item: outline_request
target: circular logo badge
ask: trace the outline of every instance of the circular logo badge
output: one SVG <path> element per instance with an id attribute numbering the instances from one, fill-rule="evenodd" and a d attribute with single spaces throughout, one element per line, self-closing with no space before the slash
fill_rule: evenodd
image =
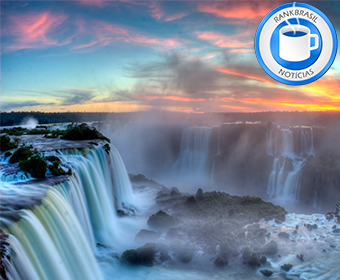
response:
<path id="1" fill-rule="evenodd" d="M 335 30 L 331 22 L 321 11 L 310 5 L 302 3 L 289 3 L 280 6 L 269 12 L 261 22 L 257 30 L 255 38 L 255 50 L 258 61 L 264 70 L 274 79 L 282 83 L 290 85 L 303 85 L 314 81 L 321 77 L 330 67 L 335 59 L 337 48 L 337 39 Z"/>

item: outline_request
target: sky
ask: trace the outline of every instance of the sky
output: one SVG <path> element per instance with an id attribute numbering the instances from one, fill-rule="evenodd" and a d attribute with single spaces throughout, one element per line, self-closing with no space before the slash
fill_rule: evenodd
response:
<path id="1" fill-rule="evenodd" d="M 158 110 L 194 113 L 215 112 L 305 111 L 340 110 L 340 59 L 338 55 L 328 72 L 315 82 L 301 86 L 284 85 L 268 76 L 258 63 L 254 50 L 254 39 L 257 28 L 264 16 L 274 8 L 289 1 L 220 1 L 216 2 L 194 1 L 101 1 L 80 0 L 76 1 L 1 1 L 1 111 L 33 111 L 56 112 L 78 111 L 85 112 L 124 112 Z M 338 34 L 340 30 L 340 1 L 309 1 L 308 3 L 325 13 L 333 24 Z"/>

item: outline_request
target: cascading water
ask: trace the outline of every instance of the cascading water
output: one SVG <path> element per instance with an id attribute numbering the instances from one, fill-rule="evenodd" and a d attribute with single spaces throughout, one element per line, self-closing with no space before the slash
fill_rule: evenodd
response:
<path id="1" fill-rule="evenodd" d="M 278 198 L 282 200 L 299 201 L 300 186 L 301 180 L 301 172 L 308 156 L 312 155 L 315 156 L 315 150 L 313 144 L 313 130 L 311 126 L 308 130 L 304 127 L 300 129 L 300 141 L 295 141 L 293 132 L 291 129 L 283 128 L 278 126 L 278 130 L 267 132 L 267 154 L 273 156 L 274 155 L 273 168 L 269 176 L 267 188 L 267 193 L 270 198 Z M 297 153 L 293 143 L 300 143 L 300 149 Z"/>
<path id="2" fill-rule="evenodd" d="M 212 127 L 200 126 L 192 126 L 184 129 L 182 136 L 180 149 L 180 153 L 174 165 L 174 174 L 180 178 L 186 180 L 194 180 L 198 182 L 211 182 L 211 165 L 209 161 L 210 153 L 211 137 Z"/>
<path id="3" fill-rule="evenodd" d="M 62 161 L 61 165 L 72 167 L 73 175 L 51 188 L 47 185 L 26 181 L 15 183 L 8 183 L 4 175 L 0 190 L 1 194 L 1 228 L 3 233 L 8 234 L 7 242 L 9 242 L 11 261 L 5 260 L 4 264 L 10 280 L 27 279 L 92 279 L 104 279 L 96 256 L 98 252 L 97 243 L 109 250 L 115 250 L 117 245 L 124 236 L 120 231 L 118 223 L 117 209 L 127 212 L 133 211 L 134 197 L 129 179 L 124 165 L 116 149 L 110 144 L 110 151 L 108 156 L 104 148 L 98 147 L 93 149 L 71 150 L 46 153 L 57 155 Z"/>

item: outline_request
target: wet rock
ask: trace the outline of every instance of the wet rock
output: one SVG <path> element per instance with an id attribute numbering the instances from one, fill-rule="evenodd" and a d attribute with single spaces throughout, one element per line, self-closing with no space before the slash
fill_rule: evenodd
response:
<path id="1" fill-rule="evenodd" d="M 118 216 L 123 217 L 121 216 L 126 216 L 126 214 L 123 210 L 119 209 L 117 211 Z"/>
<path id="2" fill-rule="evenodd" d="M 335 233 L 339 233 L 340 231 L 340 229 L 338 228 L 335 229 L 334 228 L 332 232 Z"/>
<path id="3" fill-rule="evenodd" d="M 190 206 L 194 206 L 197 205 L 197 201 L 195 197 L 193 196 L 191 196 L 187 198 L 186 203 L 186 204 Z"/>
<path id="4" fill-rule="evenodd" d="M 243 259 L 248 260 L 251 256 L 253 252 L 251 251 L 249 247 L 245 247 L 243 250 L 243 254 L 242 255 Z"/>
<path id="5" fill-rule="evenodd" d="M 274 241 L 272 240 L 263 247 L 263 251 L 261 251 L 265 254 L 276 254 L 278 251 L 278 244 Z"/>
<path id="6" fill-rule="evenodd" d="M 280 232 L 278 235 L 279 238 L 283 238 L 288 239 L 290 235 L 288 234 L 290 233 L 284 232 Z"/>
<path id="7" fill-rule="evenodd" d="M 305 226 L 309 229 L 307 230 L 311 230 L 310 231 L 318 228 L 317 224 L 312 224 L 314 225 L 308 224 Z"/>
<path id="8" fill-rule="evenodd" d="M 195 196 L 197 200 L 202 200 L 204 197 L 203 191 L 200 187 L 197 191 Z"/>
<path id="9" fill-rule="evenodd" d="M 127 263 L 132 265 L 136 265 L 153 266 L 153 264 L 156 252 L 156 248 L 155 244 L 151 243 L 148 243 L 141 247 L 135 250 L 133 249 L 124 251 L 122 255 L 121 260 L 123 263 Z"/>
<path id="10" fill-rule="evenodd" d="M 215 265 L 219 267 L 222 267 L 228 265 L 228 262 L 226 258 L 221 256 L 220 256 L 216 258 L 214 262 Z"/>
<path id="11" fill-rule="evenodd" d="M 261 265 L 258 255 L 256 253 L 252 253 L 252 254 L 248 260 L 247 261 L 248 264 L 252 266 L 261 266 Z"/>
<path id="12" fill-rule="evenodd" d="M 330 220 L 334 218 L 334 216 L 332 212 L 329 212 L 325 214 L 327 220 Z"/>
<path id="13" fill-rule="evenodd" d="M 267 260 L 266 256 L 262 256 L 259 260 L 261 264 L 265 264 L 267 261 Z"/>
<path id="14" fill-rule="evenodd" d="M 288 263 L 289 264 L 285 264 L 281 266 L 281 269 L 287 272 L 293 267 L 293 265 Z"/>
<path id="15" fill-rule="evenodd" d="M 268 277 L 272 276 L 273 273 L 274 272 L 266 269 L 264 270 L 260 270 L 260 271 L 264 276 Z"/>
<path id="16" fill-rule="evenodd" d="M 172 198 L 177 198 L 181 196 L 181 194 L 178 189 L 179 188 L 173 187 L 170 192 L 171 199 Z"/>
<path id="17" fill-rule="evenodd" d="M 139 242 L 143 242 L 152 241 L 159 238 L 161 234 L 154 231 L 143 229 L 136 235 L 135 240 L 135 241 Z"/>
<path id="18" fill-rule="evenodd" d="M 297 254 L 296 257 L 302 261 L 304 261 L 304 255 L 302 254 Z"/>
<path id="19" fill-rule="evenodd" d="M 176 226 L 176 221 L 174 217 L 169 215 L 166 213 L 162 211 L 160 211 L 155 214 L 151 216 L 150 217 L 147 223 L 151 228 L 158 230 L 164 230 L 174 226 L 175 224 Z"/>
<path id="20" fill-rule="evenodd" d="M 181 262 L 184 263 L 188 263 L 192 260 L 193 254 L 193 252 L 185 250 L 184 248 L 183 250 L 182 250 L 178 253 L 178 257 Z"/>

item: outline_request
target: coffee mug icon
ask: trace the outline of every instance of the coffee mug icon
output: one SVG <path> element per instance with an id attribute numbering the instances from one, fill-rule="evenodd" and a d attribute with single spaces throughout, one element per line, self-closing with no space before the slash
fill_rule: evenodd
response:
<path id="1" fill-rule="evenodd" d="M 319 46 L 319 39 L 317 34 L 310 34 L 310 30 L 308 27 L 301 25 L 289 25 L 281 28 L 279 32 L 279 55 L 282 59 L 295 62 L 300 61 L 307 60 L 310 56 L 310 52 L 318 48 Z M 311 48 L 311 38 L 315 38 L 315 45 Z"/>

